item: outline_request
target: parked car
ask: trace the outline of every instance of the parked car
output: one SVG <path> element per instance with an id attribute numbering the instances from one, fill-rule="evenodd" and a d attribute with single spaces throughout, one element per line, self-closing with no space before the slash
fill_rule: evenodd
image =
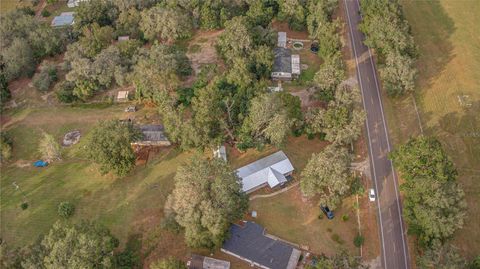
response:
<path id="1" fill-rule="evenodd" d="M 334 215 L 333 211 L 332 211 L 327 207 L 329 206 L 320 206 L 321 210 L 324 212 L 328 219 L 333 219 L 334 217 Z"/>
<path id="2" fill-rule="evenodd" d="M 311 44 L 310 48 L 311 52 L 316 53 L 318 53 L 319 49 L 319 43 L 315 41 Z"/>
<path id="3" fill-rule="evenodd" d="M 374 189 L 370 188 L 372 189 L 369 189 L 369 194 L 368 194 L 370 202 L 371 200 L 372 202 L 376 200 L 376 197 Z"/>
<path id="4" fill-rule="evenodd" d="M 137 110 L 136 106 L 132 105 L 130 106 L 128 106 L 125 110 L 125 112 L 136 112 Z"/>

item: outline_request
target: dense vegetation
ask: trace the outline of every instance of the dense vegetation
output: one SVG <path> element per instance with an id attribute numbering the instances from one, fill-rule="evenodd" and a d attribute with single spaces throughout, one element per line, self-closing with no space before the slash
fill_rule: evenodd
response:
<path id="1" fill-rule="evenodd" d="M 414 91 L 414 82 L 417 71 L 415 66 L 415 62 L 417 55 L 417 48 L 410 32 L 410 28 L 402 13 L 402 8 L 398 1 L 380 0 L 361 0 L 361 7 L 363 18 L 360 28 L 366 35 L 365 43 L 369 46 L 375 49 L 379 56 L 380 72 L 383 84 L 389 95 L 394 96 L 398 96 L 410 91 Z"/>
<path id="2" fill-rule="evenodd" d="M 219 159 L 207 160 L 201 158 L 197 156 L 192 158 L 189 163 L 179 167 L 175 177 L 175 187 L 167 202 L 166 211 L 168 218 L 172 218 L 181 227 L 185 230 L 185 240 L 188 245 L 195 248 L 204 247 L 213 249 L 220 247 L 227 235 L 226 234 L 231 223 L 242 217 L 248 206 L 248 200 L 246 195 L 241 191 L 241 187 L 237 176 L 226 163 Z"/>
<path id="3" fill-rule="evenodd" d="M 452 237 L 455 231 L 463 227 L 466 211 L 466 203 L 463 190 L 456 181 L 457 173 L 454 165 L 438 140 L 423 136 L 410 140 L 389 155 L 405 180 L 400 189 L 406 194 L 403 204 L 403 214 L 409 228 L 408 232 L 417 236 L 420 246 L 426 250 L 426 255 L 419 261 L 424 264 L 439 263 L 444 259 L 436 259 L 436 253 L 443 252 L 448 239 Z"/>

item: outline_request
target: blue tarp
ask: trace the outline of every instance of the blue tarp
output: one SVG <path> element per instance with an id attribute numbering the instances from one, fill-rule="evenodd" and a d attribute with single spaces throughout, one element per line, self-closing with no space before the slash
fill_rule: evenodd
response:
<path id="1" fill-rule="evenodd" d="M 33 163 L 35 164 L 32 164 L 36 167 L 44 167 L 48 166 L 48 162 L 40 160 L 37 161 Z"/>

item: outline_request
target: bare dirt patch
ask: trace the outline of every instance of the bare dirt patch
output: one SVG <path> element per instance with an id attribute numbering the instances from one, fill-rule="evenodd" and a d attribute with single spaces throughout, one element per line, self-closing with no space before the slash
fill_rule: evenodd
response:
<path id="1" fill-rule="evenodd" d="M 188 50 L 186 54 L 189 59 L 190 59 L 192 68 L 194 69 L 194 74 L 197 75 L 200 71 L 201 66 L 207 64 L 219 63 L 220 61 L 215 48 L 215 44 L 218 37 L 224 30 L 220 30 L 218 31 L 198 31 L 189 43 Z"/>

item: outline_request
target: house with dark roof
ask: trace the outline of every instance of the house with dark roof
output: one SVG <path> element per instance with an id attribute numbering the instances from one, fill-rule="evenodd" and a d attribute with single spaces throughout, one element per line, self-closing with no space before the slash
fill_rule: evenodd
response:
<path id="1" fill-rule="evenodd" d="M 240 168 L 236 170 L 236 173 L 242 181 L 242 191 L 248 193 L 252 192 L 268 185 L 271 188 L 285 184 L 289 179 L 294 170 L 293 166 L 287 156 L 282 150 Z"/>
<path id="2" fill-rule="evenodd" d="M 187 267 L 190 269 L 230 269 L 230 262 L 202 256 L 194 254 L 192 254 L 191 258 L 187 263 Z"/>
<path id="3" fill-rule="evenodd" d="M 137 146 L 170 146 L 171 144 L 167 137 L 166 137 L 164 133 L 164 129 L 163 125 L 140 125 L 142 126 L 138 126 L 142 134 L 142 138 L 136 141 L 132 142 L 132 145 Z"/>
<path id="4" fill-rule="evenodd" d="M 230 227 L 230 237 L 224 243 L 221 249 L 221 251 L 243 260 L 254 266 L 265 269 L 292 269 L 296 268 L 298 261 L 302 252 L 290 244 L 266 233 L 263 227 L 253 222 L 244 222 L 243 225 L 237 225 L 235 224 Z"/>
<path id="5" fill-rule="evenodd" d="M 287 38 L 285 32 L 279 32 L 277 46 L 274 50 L 274 62 L 272 68 L 271 78 L 274 80 L 281 80 L 288 81 L 297 78 L 300 74 L 300 58 L 298 54 L 292 54 L 290 49 L 287 46 Z"/>

